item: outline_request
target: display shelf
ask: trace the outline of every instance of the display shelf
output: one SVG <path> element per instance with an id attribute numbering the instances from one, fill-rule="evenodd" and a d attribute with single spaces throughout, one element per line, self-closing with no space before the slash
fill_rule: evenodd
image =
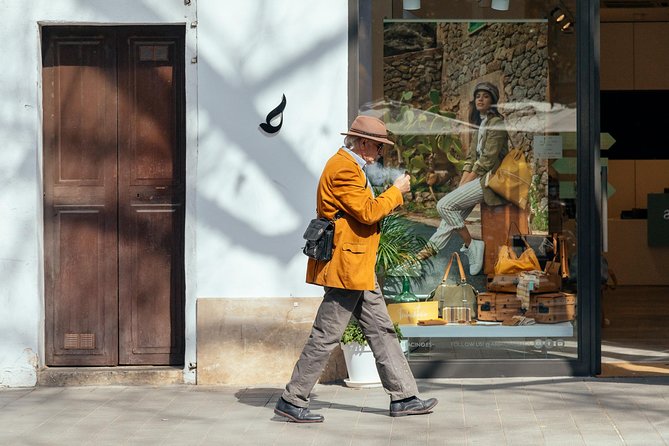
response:
<path id="1" fill-rule="evenodd" d="M 447 337 L 480 338 L 486 337 L 495 338 L 565 337 L 572 337 L 574 332 L 573 326 L 571 322 L 565 322 L 553 324 L 540 324 L 521 326 L 504 326 L 499 323 L 490 323 L 480 322 L 475 325 L 459 324 L 453 324 L 429 326 L 405 325 L 400 326 L 403 336 L 407 338 L 424 337 Z"/>

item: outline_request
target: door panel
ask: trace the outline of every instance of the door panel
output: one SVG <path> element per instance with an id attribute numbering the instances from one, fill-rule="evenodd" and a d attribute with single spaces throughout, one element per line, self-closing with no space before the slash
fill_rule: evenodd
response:
<path id="1" fill-rule="evenodd" d="M 183 356 L 183 276 L 184 166 L 183 99 L 177 87 L 183 83 L 183 35 L 156 31 L 156 35 L 150 36 L 142 29 L 142 35 L 128 34 L 124 40 L 124 53 L 119 55 L 119 115 L 123 117 L 119 130 L 120 174 L 119 178 L 120 246 L 119 278 L 120 320 L 120 361 L 124 364 L 145 364 L 172 363 Z"/>
<path id="2" fill-rule="evenodd" d="M 47 365 L 183 364 L 184 334 L 183 235 L 184 213 L 185 139 L 183 59 L 184 27 L 43 27 L 45 269 Z"/>
<path id="3" fill-rule="evenodd" d="M 151 209 L 143 204 L 133 206 L 132 217 L 124 224 L 121 247 L 122 251 L 120 300 L 122 318 L 119 322 L 120 326 L 120 363 L 125 364 L 169 364 L 182 356 L 182 326 L 181 321 L 182 305 L 174 299 L 178 295 L 175 291 L 181 277 L 172 247 L 174 245 L 173 230 L 180 218 L 178 210 L 162 209 Z"/>
<path id="4" fill-rule="evenodd" d="M 46 29 L 43 74 L 44 106 L 44 174 L 46 324 L 47 363 L 51 365 L 112 365 L 117 363 L 117 219 L 116 138 L 117 126 L 115 42 L 109 35 L 97 33 L 87 35 L 74 31 L 58 37 Z"/>

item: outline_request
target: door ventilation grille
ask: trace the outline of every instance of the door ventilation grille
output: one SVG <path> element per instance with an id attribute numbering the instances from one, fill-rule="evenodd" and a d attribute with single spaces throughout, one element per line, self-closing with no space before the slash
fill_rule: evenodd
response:
<path id="1" fill-rule="evenodd" d="M 76 350 L 80 350 L 95 349 L 95 334 L 91 333 L 68 333 L 64 335 L 64 349 Z"/>

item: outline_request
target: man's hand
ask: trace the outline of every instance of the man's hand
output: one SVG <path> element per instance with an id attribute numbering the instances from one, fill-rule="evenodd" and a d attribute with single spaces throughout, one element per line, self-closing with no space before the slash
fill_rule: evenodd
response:
<path id="1" fill-rule="evenodd" d="M 398 188 L 401 192 L 403 194 L 408 193 L 410 190 L 410 175 L 407 174 L 403 174 L 394 181 L 393 185 Z"/>

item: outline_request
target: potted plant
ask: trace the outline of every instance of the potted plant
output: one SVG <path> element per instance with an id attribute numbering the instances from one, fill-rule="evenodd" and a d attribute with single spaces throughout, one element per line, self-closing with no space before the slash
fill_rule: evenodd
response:
<path id="1" fill-rule="evenodd" d="M 350 387 L 376 387 L 381 385 L 374 357 L 361 328 L 357 321 L 353 317 L 348 324 L 341 338 L 341 347 L 343 351 L 349 379 L 345 379 L 346 385 Z M 408 352 L 408 340 L 403 339 L 399 324 L 394 324 L 395 332 L 405 354 Z"/>

